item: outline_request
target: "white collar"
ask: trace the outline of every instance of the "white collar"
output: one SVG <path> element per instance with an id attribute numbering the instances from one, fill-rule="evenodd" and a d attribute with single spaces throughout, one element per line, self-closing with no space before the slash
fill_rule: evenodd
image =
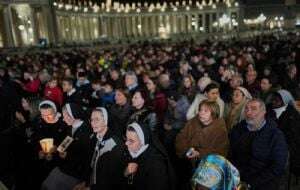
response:
<path id="1" fill-rule="evenodd" d="M 137 152 L 133 152 L 129 151 L 130 154 L 132 158 L 136 158 L 140 156 L 143 152 L 146 152 L 144 151 L 148 148 L 149 144 L 145 144 L 147 145 L 143 145 Z"/>
<path id="2" fill-rule="evenodd" d="M 75 120 L 75 121 L 72 125 L 72 135 L 74 135 L 74 134 L 79 127 L 83 124 L 83 121 L 81 120 Z"/>
<path id="3" fill-rule="evenodd" d="M 282 114 L 285 110 L 286 112 L 286 109 L 288 105 L 284 105 L 286 106 L 283 106 L 279 108 L 273 109 L 274 110 L 276 114 L 276 118 L 278 119 Z"/>
<path id="4" fill-rule="evenodd" d="M 129 90 L 131 90 L 137 87 L 138 85 L 138 83 L 135 83 L 129 86 L 128 87 Z"/>
<path id="5" fill-rule="evenodd" d="M 76 92 L 76 89 L 75 88 L 71 88 L 73 89 L 66 94 L 69 96 L 70 96 Z"/>

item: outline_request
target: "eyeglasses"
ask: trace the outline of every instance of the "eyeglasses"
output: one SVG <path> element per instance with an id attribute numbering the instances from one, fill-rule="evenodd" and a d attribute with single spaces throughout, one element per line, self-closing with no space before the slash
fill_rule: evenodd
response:
<path id="1" fill-rule="evenodd" d="M 54 116 L 54 114 L 41 114 L 41 117 L 44 118 L 51 116 Z"/>
<path id="2" fill-rule="evenodd" d="M 132 144 L 136 142 L 135 140 L 125 138 L 125 142 L 129 144 Z"/>
<path id="3" fill-rule="evenodd" d="M 92 118 L 91 117 L 90 122 L 101 122 L 105 120 L 102 118 Z"/>

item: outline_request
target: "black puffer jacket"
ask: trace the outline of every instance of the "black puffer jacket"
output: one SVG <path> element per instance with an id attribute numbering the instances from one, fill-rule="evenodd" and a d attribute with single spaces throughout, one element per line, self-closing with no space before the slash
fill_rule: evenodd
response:
<path id="1" fill-rule="evenodd" d="M 108 122 L 115 134 L 122 138 L 125 134 L 126 130 L 126 125 L 133 110 L 129 103 L 127 103 L 123 106 L 122 106 L 115 104 L 110 107 L 109 112 L 109 116 L 110 121 Z"/>
<path id="2" fill-rule="evenodd" d="M 155 113 L 149 109 L 145 107 L 144 108 L 137 110 L 131 115 L 129 119 L 127 124 L 129 124 L 135 122 L 136 122 L 144 126 L 149 128 L 152 131 L 156 131 L 157 129 L 157 117 Z"/>

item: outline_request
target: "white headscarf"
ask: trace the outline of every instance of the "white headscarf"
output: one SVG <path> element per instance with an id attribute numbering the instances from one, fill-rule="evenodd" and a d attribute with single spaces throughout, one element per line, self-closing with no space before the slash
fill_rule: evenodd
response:
<path id="1" fill-rule="evenodd" d="M 149 144 L 144 144 L 146 143 L 145 140 L 145 136 L 143 131 L 141 127 L 138 123 L 135 122 L 130 124 L 129 123 L 128 127 L 132 127 L 135 131 L 136 132 L 138 137 L 141 142 L 142 146 L 141 147 L 138 151 L 134 152 L 130 151 L 129 152 L 132 157 L 133 158 L 137 158 L 139 156 L 148 148 Z"/>
<path id="2" fill-rule="evenodd" d="M 44 105 L 48 105 L 53 109 L 55 113 L 57 113 L 57 109 L 55 103 L 49 100 L 44 100 L 46 101 L 43 101 L 40 103 L 38 109 L 39 107 L 39 111 L 40 111 L 42 106 Z"/>
<path id="3" fill-rule="evenodd" d="M 98 110 L 102 113 L 105 124 L 106 126 L 108 123 L 108 114 L 106 108 L 102 107 L 96 107 L 96 110 Z"/>

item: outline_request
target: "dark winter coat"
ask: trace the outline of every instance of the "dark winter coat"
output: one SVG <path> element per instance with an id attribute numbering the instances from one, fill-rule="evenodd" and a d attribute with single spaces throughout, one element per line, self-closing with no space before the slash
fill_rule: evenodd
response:
<path id="1" fill-rule="evenodd" d="M 73 136 L 69 134 L 74 140 L 67 149 L 66 152 L 67 152 L 66 157 L 60 168 L 61 171 L 66 174 L 74 177 L 81 180 L 87 180 L 87 179 L 89 175 L 90 161 L 92 156 L 93 151 L 92 142 L 90 138 L 91 134 L 91 130 L 89 126 L 87 124 L 83 123 L 75 132 Z"/>
<path id="2" fill-rule="evenodd" d="M 110 126 L 115 133 L 117 135 L 121 138 L 126 135 L 125 134 L 127 125 L 126 125 L 133 110 L 129 103 L 127 103 L 123 106 L 122 106 L 115 104 L 110 107 L 109 111 L 110 121 L 108 122 L 110 125 Z"/>
<path id="3" fill-rule="evenodd" d="M 300 175 L 300 115 L 298 111 L 291 105 L 288 105 L 285 111 L 281 114 L 279 118 L 273 117 L 273 119 L 277 122 L 278 126 L 278 127 L 283 133 L 289 147 L 290 165 L 291 171 L 295 174 L 296 174 Z"/>
<path id="4" fill-rule="evenodd" d="M 287 168 L 288 150 L 286 142 L 283 134 L 277 127 L 275 122 L 271 121 L 267 121 L 261 129 L 257 131 L 249 131 L 247 127 L 247 123 L 244 120 L 232 129 L 230 137 L 231 152 L 230 153 L 230 159 L 239 171 L 241 176 L 241 180 L 251 185 L 252 188 L 256 190 L 275 190 L 279 188 L 278 183 L 280 178 L 286 169 Z"/>
<path id="5" fill-rule="evenodd" d="M 175 183 L 172 179 L 171 174 L 172 176 L 171 172 L 173 172 L 169 167 L 167 158 L 166 158 L 155 149 L 150 146 L 149 146 L 144 153 L 141 154 L 135 161 L 138 165 L 138 169 L 136 174 L 133 177 L 133 179 L 132 190 L 169 190 L 173 189 L 171 184 L 175 184 Z"/>
<path id="6" fill-rule="evenodd" d="M 95 168 L 92 168 L 92 173 L 95 171 L 94 175 L 92 174 L 91 178 L 95 177 L 96 184 L 91 185 L 91 190 L 99 190 L 97 189 L 106 190 L 113 190 L 122 189 L 126 182 L 124 175 L 125 168 L 127 167 L 126 157 L 127 155 L 126 149 L 124 144 L 117 136 L 113 135 L 111 130 L 109 129 L 105 135 L 102 142 L 108 142 L 112 140 L 116 144 L 111 150 L 106 152 L 100 153 L 98 158 L 96 160 L 96 152 L 94 152 L 92 163 L 97 162 L 91 167 L 96 166 Z M 94 136 L 95 145 L 99 148 L 100 152 L 106 149 L 105 143 L 95 143 L 99 140 Z M 90 179 L 93 180 L 95 179 Z"/>

